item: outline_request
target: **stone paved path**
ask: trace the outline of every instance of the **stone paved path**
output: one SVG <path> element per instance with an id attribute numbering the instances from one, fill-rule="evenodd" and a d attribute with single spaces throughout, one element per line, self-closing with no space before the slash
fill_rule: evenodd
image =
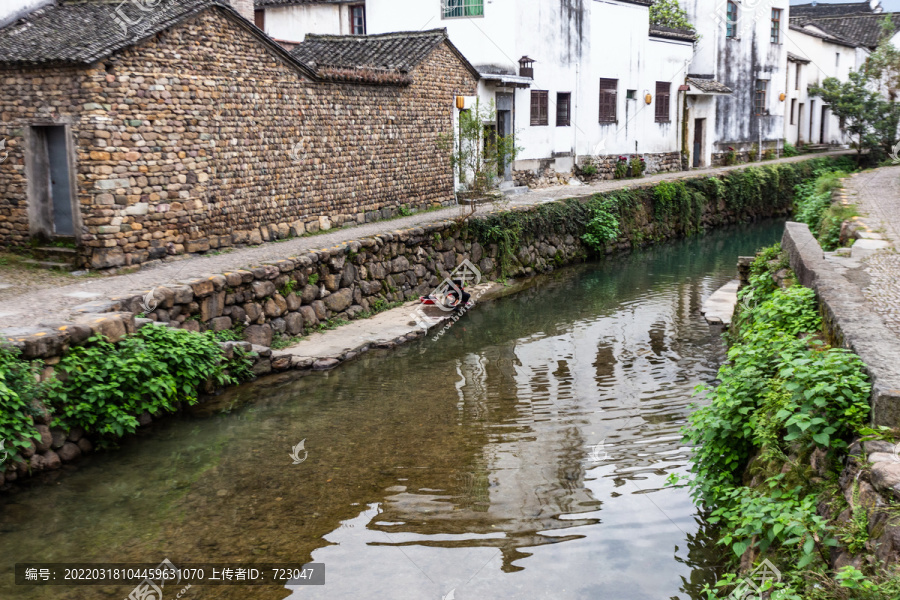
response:
<path id="1" fill-rule="evenodd" d="M 13 284 L 8 288 L 0 290 L 0 328 L 37 326 L 45 322 L 65 320 L 73 307 L 95 299 L 100 299 L 140 290 L 148 290 L 156 286 L 216 273 L 221 273 L 301 254 L 307 250 L 331 247 L 345 241 L 456 217 L 461 213 L 461 207 L 451 207 L 437 211 L 421 213 L 406 217 L 334 230 L 327 233 L 239 249 L 217 255 L 187 256 L 130 274 L 105 277 L 89 277 L 68 285 L 36 288 L 5 279 L 0 265 L 0 284 Z M 488 204 L 479 207 L 479 213 L 516 206 L 533 205 L 569 197 L 589 195 L 593 193 L 640 186 L 662 181 L 694 177 L 741 168 L 749 165 L 731 166 L 654 175 L 635 180 L 606 180 L 592 185 L 564 186 L 534 190 L 511 198 L 509 202 L 498 206 Z M 761 163 L 770 164 L 808 160 L 811 154 Z M 833 152 L 827 154 L 841 154 L 847 152 Z"/>
<path id="2" fill-rule="evenodd" d="M 900 253 L 896 252 L 900 244 L 900 165 L 876 169 L 855 175 L 848 179 L 845 185 L 850 203 L 855 203 L 866 225 L 892 243 L 894 247 L 879 251 L 862 260 L 862 266 L 868 277 L 868 284 L 863 289 L 863 293 L 891 331 L 900 336 Z"/>

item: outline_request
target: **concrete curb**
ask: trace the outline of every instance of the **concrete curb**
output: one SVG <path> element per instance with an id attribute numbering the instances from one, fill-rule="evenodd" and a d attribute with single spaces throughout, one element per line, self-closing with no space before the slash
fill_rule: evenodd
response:
<path id="1" fill-rule="evenodd" d="M 801 284 L 814 290 L 822 310 L 825 331 L 831 343 L 848 349 L 859 355 L 866 366 L 866 371 L 872 384 L 871 403 L 872 411 L 870 417 L 872 424 L 894 427 L 900 422 L 900 374 L 896 368 L 900 363 L 900 341 L 885 325 L 880 317 L 869 307 L 863 294 L 856 286 L 834 271 L 832 266 L 825 260 L 823 251 L 805 223 L 787 222 L 782 240 L 782 247 L 789 257 L 790 265 Z"/>

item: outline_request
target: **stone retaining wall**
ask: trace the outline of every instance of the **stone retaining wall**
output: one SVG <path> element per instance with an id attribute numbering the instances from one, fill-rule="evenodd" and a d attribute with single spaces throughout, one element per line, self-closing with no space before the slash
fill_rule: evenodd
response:
<path id="1" fill-rule="evenodd" d="M 833 270 L 825 260 L 822 249 L 805 224 L 789 222 L 786 226 L 781 246 L 789 257 L 791 266 L 800 284 L 815 290 L 823 315 L 824 327 L 831 343 L 849 349 L 861 357 L 872 384 L 871 407 L 871 420 L 874 425 L 897 427 L 900 422 L 900 376 L 897 371 L 900 360 L 900 343 L 875 312 L 870 309 L 860 289 Z"/>
<path id="2" fill-rule="evenodd" d="M 410 85 L 371 85 L 315 82 L 260 40 L 257 34 L 215 6 L 99 63 L 84 67 L 0 68 L 0 137 L 7 149 L 0 164 L 0 247 L 26 246 L 36 237 L 55 234 L 29 193 L 26 157 L 37 156 L 32 125 L 66 125 L 73 156 L 71 162 L 76 204 L 76 238 L 83 266 L 104 269 L 140 264 L 176 255 L 272 240 L 344 224 L 374 221 L 406 204 L 421 208 L 453 203 L 454 181 L 449 155 L 438 150 L 442 134 L 452 131 L 455 95 L 475 95 L 476 79 L 446 43 L 437 46 L 410 74 Z"/>

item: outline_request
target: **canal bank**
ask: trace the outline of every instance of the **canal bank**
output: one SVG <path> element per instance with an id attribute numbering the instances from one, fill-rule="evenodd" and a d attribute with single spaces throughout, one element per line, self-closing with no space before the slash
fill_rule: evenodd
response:
<path id="1" fill-rule="evenodd" d="M 0 500 L 0 566 L 29 560 L 150 561 L 325 562 L 327 584 L 321 588 L 191 587 L 197 598 L 256 600 L 275 598 L 381 599 L 464 598 L 702 598 L 700 590 L 722 567 L 722 552 L 707 541 L 708 528 L 684 490 L 664 487 L 668 474 L 685 472 L 690 449 L 681 444 L 679 430 L 690 411 L 694 386 L 712 381 L 724 354 L 718 330 L 709 328 L 698 311 L 704 299 L 733 277 L 736 257 L 777 241 L 783 227 L 779 222 L 725 228 L 700 236 L 568 267 L 534 278 L 528 290 L 480 305 L 436 342 L 424 337 L 391 350 L 374 349 L 336 369 L 299 377 L 289 372 L 230 389 L 215 399 L 209 415 L 166 420 L 125 441 L 116 453 L 88 456 L 77 468 L 50 473 L 55 485 L 34 486 Z M 126 597 L 130 590 L 120 586 L 0 587 L 0 596 L 36 600 L 50 597 L 67 600 Z M 304 439 L 307 458 L 298 465 L 288 454 Z"/>
<path id="2" fill-rule="evenodd" d="M 810 175 L 815 165 L 828 158 L 796 163 L 750 167 L 713 176 L 650 185 L 500 212 L 463 221 L 444 221 L 376 236 L 234 272 L 229 272 L 86 304 L 73 322 L 54 324 L 36 331 L 6 331 L 25 359 L 36 360 L 42 380 L 49 381 L 70 350 L 84 344 L 91 335 L 102 334 L 115 343 L 152 322 L 184 332 L 212 331 L 238 342 L 223 342 L 225 354 L 249 346 L 255 351 L 253 370 L 256 376 L 283 369 L 313 370 L 317 364 L 306 357 L 273 356 L 270 347 L 276 339 L 285 342 L 304 333 L 375 313 L 394 303 L 430 293 L 461 263 L 467 260 L 484 280 L 505 280 L 543 273 L 590 257 L 605 256 L 730 225 L 789 213 L 794 185 Z M 66 432 L 66 424 L 54 422 L 54 416 L 68 409 L 59 406 L 34 412 L 41 431 L 32 447 L 26 445 L 5 471 L 9 480 L 63 465 L 57 451 L 66 445 L 91 436 L 90 427 L 79 426 Z M 171 409 L 166 404 L 135 415 L 143 426 Z M 351 350 L 318 365 L 327 369 L 358 355 L 358 350 Z M 393 343 L 413 340 L 417 335 L 402 335 Z M 81 453 L 73 450 L 68 455 L 75 461 Z M 67 402 L 82 402 L 73 393 Z M 585 233 L 593 235 L 591 243 L 585 242 Z M 100 396 L 101 406 L 109 402 Z M 108 381 L 97 385 L 109 388 Z"/>

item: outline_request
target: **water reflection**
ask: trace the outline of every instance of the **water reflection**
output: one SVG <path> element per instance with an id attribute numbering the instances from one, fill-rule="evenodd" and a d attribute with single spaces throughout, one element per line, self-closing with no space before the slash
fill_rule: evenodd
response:
<path id="1" fill-rule="evenodd" d="M 695 384 L 712 379 L 723 349 L 699 314 L 700 302 L 733 275 L 736 256 L 778 239 L 777 227 L 757 227 L 740 233 L 726 232 L 604 263 L 567 269 L 543 279 L 526 292 L 473 310 L 436 343 L 428 339 L 393 352 L 372 354 L 340 370 L 296 380 L 271 379 L 233 391 L 218 400 L 233 411 L 166 423 L 112 456 L 96 456 L 75 471 L 59 475 L 58 485 L 38 487 L 0 501 L 0 598 L 71 598 L 125 597 L 128 588 L 16 588 L 9 583 L 15 561 L 203 561 L 325 562 L 325 587 L 269 588 L 191 588 L 191 598 L 441 598 L 453 591 L 454 598 L 689 598 L 713 576 L 717 550 L 708 548 L 701 523 L 685 490 L 663 487 L 668 473 L 684 471 L 687 453 L 678 440 Z M 309 459 L 295 466 L 287 453 L 304 438 Z"/>

